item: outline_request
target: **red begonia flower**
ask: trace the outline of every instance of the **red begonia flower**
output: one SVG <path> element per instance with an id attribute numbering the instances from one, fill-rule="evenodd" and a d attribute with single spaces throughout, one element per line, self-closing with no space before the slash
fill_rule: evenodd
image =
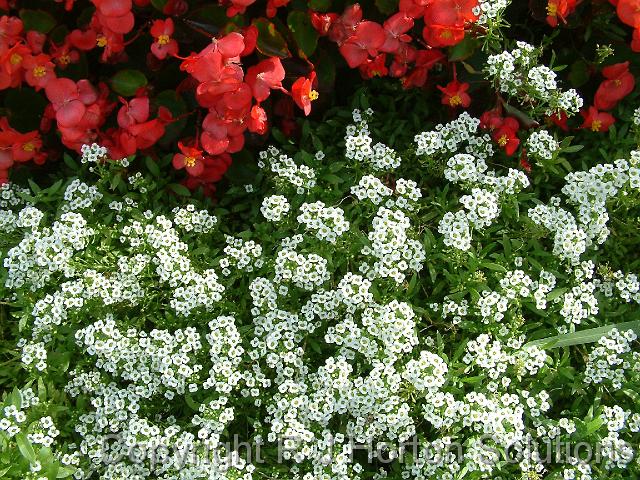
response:
<path id="1" fill-rule="evenodd" d="M 603 76 L 607 79 L 601 83 L 595 95 L 594 102 L 594 106 L 599 110 L 610 110 L 614 108 L 618 102 L 632 92 L 635 86 L 635 81 L 634 77 L 629 71 L 629 61 L 605 67 L 602 71 Z"/>
<path id="2" fill-rule="evenodd" d="M 615 122 L 615 118 L 610 114 L 606 112 L 599 112 L 595 106 L 590 106 L 587 111 L 582 111 L 581 115 L 585 118 L 581 128 L 592 130 L 594 132 L 604 132 L 608 131 L 609 127 Z"/>
<path id="3" fill-rule="evenodd" d="M 178 44 L 175 39 L 171 38 L 174 31 L 174 26 L 173 21 L 170 17 L 165 20 L 156 20 L 154 21 L 150 30 L 151 35 L 154 37 L 154 41 L 151 46 L 151 51 L 156 58 L 163 60 L 168 56 L 173 56 L 177 54 L 179 49 Z"/>
<path id="4" fill-rule="evenodd" d="M 248 69 L 245 77 L 245 81 L 251 88 L 256 101 L 261 102 L 265 100 L 269 97 L 271 89 L 282 89 L 282 81 L 285 76 L 285 71 L 279 58 L 277 57 L 272 57 L 262 61 Z"/>
<path id="5" fill-rule="evenodd" d="M 438 89 L 443 93 L 441 103 L 455 108 L 460 107 L 466 108 L 471 104 L 471 99 L 468 93 L 466 93 L 469 87 L 469 83 L 461 83 L 456 80 L 453 80 L 444 87 L 438 85 Z"/>
<path id="6" fill-rule="evenodd" d="M 59 125 L 63 127 L 75 127 L 82 119 L 86 110 L 85 104 L 80 100 L 80 96 L 77 84 L 68 78 L 59 78 L 51 81 L 45 86 L 45 92 L 56 113 L 56 119 Z"/>
<path id="7" fill-rule="evenodd" d="M 386 38 L 385 30 L 376 22 L 365 21 L 358 24 L 353 35 L 340 46 L 339 50 L 351 68 L 355 68 L 364 63 L 368 56 L 376 57 L 378 50 L 384 43 Z"/>
<path id="8" fill-rule="evenodd" d="M 178 142 L 178 146 L 181 152 L 174 155 L 172 162 L 174 168 L 179 169 L 185 168 L 189 175 L 198 176 L 205 170 L 204 157 L 201 149 L 185 145 L 181 142 Z"/>
<path id="9" fill-rule="evenodd" d="M 316 76 L 315 72 L 311 72 L 310 78 L 300 77 L 295 81 L 291 88 L 291 94 L 295 103 L 304 111 L 305 115 L 309 115 L 311 111 L 311 102 L 318 98 L 318 92 L 312 89 L 316 80 Z"/>

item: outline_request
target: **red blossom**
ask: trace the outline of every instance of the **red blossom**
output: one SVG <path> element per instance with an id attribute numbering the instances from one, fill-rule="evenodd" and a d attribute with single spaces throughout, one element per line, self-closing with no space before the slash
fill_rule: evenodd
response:
<path id="1" fill-rule="evenodd" d="M 328 34 L 331 41 L 336 42 L 339 46 L 350 37 L 354 34 L 357 26 L 362 20 L 363 14 L 360 5 L 357 3 L 347 7 L 341 16 L 336 19 L 332 24 Z"/>
<path id="2" fill-rule="evenodd" d="M 80 99 L 80 95 L 77 84 L 68 78 L 58 78 L 48 83 L 44 90 L 56 113 L 56 119 L 59 125 L 63 127 L 71 127 L 75 126 L 80 122 L 84 115 L 86 110 L 86 106 Z"/>
<path id="3" fill-rule="evenodd" d="M 555 125 L 564 131 L 567 132 L 570 130 L 567 124 L 568 118 L 567 114 L 563 111 L 559 112 L 560 113 L 555 113 L 547 117 L 548 122 Z"/>
<path id="4" fill-rule="evenodd" d="M 226 14 L 229 18 L 239 14 L 244 14 L 247 7 L 254 3 L 257 0 L 231 0 L 227 3 L 229 3 L 229 7 L 227 9 Z"/>
<path id="5" fill-rule="evenodd" d="M 96 7 L 96 17 L 101 25 L 111 31 L 118 34 L 125 34 L 132 31 L 135 21 L 132 11 L 132 0 L 91 0 Z"/>
<path id="6" fill-rule="evenodd" d="M 471 99 L 468 93 L 466 93 L 469 87 L 469 83 L 461 83 L 456 80 L 453 80 L 444 87 L 438 86 L 438 89 L 443 93 L 441 103 L 455 108 L 461 107 L 466 108 L 470 105 Z"/>
<path id="7" fill-rule="evenodd" d="M 338 15 L 334 13 L 322 13 L 311 11 L 309 13 L 312 26 L 317 31 L 320 36 L 324 36 L 327 35 L 332 25 L 338 17 Z"/>
<path id="8" fill-rule="evenodd" d="M 619 0 L 617 4 L 617 14 L 621 21 L 626 24 L 634 28 L 640 28 L 640 0 Z"/>
<path id="9" fill-rule="evenodd" d="M 172 161 L 174 168 L 179 169 L 185 168 L 189 175 L 198 177 L 205 169 L 203 151 L 195 147 L 188 146 L 180 142 L 177 143 L 181 153 L 176 153 L 174 156 Z"/>
<path id="10" fill-rule="evenodd" d="M 368 56 L 374 57 L 378 54 L 378 49 L 384 44 L 386 37 L 384 29 L 376 22 L 365 21 L 358 24 L 353 35 L 340 46 L 339 50 L 351 68 L 356 68 L 365 62 Z"/>
<path id="11" fill-rule="evenodd" d="M 266 133 L 268 124 L 267 114 L 263 108 L 257 105 L 254 105 L 251 110 L 247 122 L 249 131 L 262 135 Z"/>
<path id="12" fill-rule="evenodd" d="M 8 172 L 15 162 L 25 162 L 31 160 L 40 163 L 44 160 L 44 156 L 40 151 L 42 143 L 39 132 L 36 130 L 24 133 L 19 132 L 10 126 L 6 117 L 0 118 L 0 185 L 8 180 Z"/>
<path id="13" fill-rule="evenodd" d="M 385 21 L 383 25 L 386 37 L 385 41 L 380 48 L 380 51 L 388 53 L 394 53 L 399 49 L 401 42 L 405 43 L 411 41 L 411 36 L 406 33 L 413 28 L 414 22 L 412 18 L 401 12 L 399 12 Z"/>
<path id="14" fill-rule="evenodd" d="M 168 56 L 173 56 L 177 55 L 179 49 L 178 44 L 172 37 L 174 30 L 173 20 L 170 17 L 165 20 L 155 20 L 151 27 L 150 32 L 154 39 L 154 41 L 151 46 L 151 51 L 156 58 L 163 60 Z"/>
<path id="15" fill-rule="evenodd" d="M 500 147 L 504 149 L 505 153 L 509 156 L 513 155 L 520 143 L 517 133 L 519 129 L 519 124 L 514 118 L 508 117 L 504 119 L 501 125 L 494 130 L 492 136 L 493 139 Z"/>
<path id="16" fill-rule="evenodd" d="M 547 15 L 546 20 L 549 25 L 556 28 L 558 25 L 558 20 L 559 20 L 566 24 L 566 17 L 572 13 L 576 9 L 577 0 L 548 0 L 546 11 Z"/>
<path id="17" fill-rule="evenodd" d="M 388 69 L 386 66 L 386 59 L 387 55 L 385 53 L 381 53 L 372 59 L 370 58 L 366 59 L 364 63 L 359 66 L 359 69 L 363 78 L 383 77 L 388 74 Z"/>
<path id="18" fill-rule="evenodd" d="M 268 0 L 266 8 L 266 11 L 267 17 L 272 18 L 276 15 L 277 11 L 277 9 L 287 5 L 290 1 L 291 0 Z"/>
<path id="19" fill-rule="evenodd" d="M 285 76 L 285 71 L 279 58 L 277 57 L 272 57 L 258 63 L 257 65 L 253 66 L 248 69 L 245 78 L 245 82 L 251 87 L 255 100 L 261 102 L 268 98 L 272 89 L 282 89 L 282 81 Z"/>
<path id="20" fill-rule="evenodd" d="M 293 99 L 297 106 L 301 108 L 304 111 L 305 115 L 309 115 L 311 111 L 311 102 L 317 99 L 318 95 L 317 91 L 313 90 L 314 83 L 316 82 L 316 77 L 315 72 L 311 72 L 310 78 L 301 77 L 296 80 L 292 86 L 291 93 Z"/>
<path id="21" fill-rule="evenodd" d="M 589 129 L 594 132 L 604 132 L 608 131 L 609 127 L 615 122 L 615 118 L 610 114 L 606 112 L 599 112 L 595 106 L 590 106 L 587 111 L 582 111 L 581 114 L 584 119 L 584 121 L 580 128 Z"/>
<path id="22" fill-rule="evenodd" d="M 39 54 L 34 56 L 28 56 L 23 60 L 22 65 L 25 70 L 25 81 L 37 91 L 43 88 L 51 81 L 56 78 L 54 71 L 54 65 L 51 61 L 51 56 L 44 54 Z"/>
<path id="23" fill-rule="evenodd" d="M 635 86 L 635 81 L 634 77 L 629 71 L 629 61 L 612 65 L 603 68 L 602 73 L 606 79 L 600 85 L 595 95 L 594 102 L 594 106 L 599 110 L 610 110 L 614 108 L 618 102 L 632 92 Z"/>
<path id="24" fill-rule="evenodd" d="M 0 42 L 10 47 L 22 39 L 21 35 L 23 31 L 23 23 L 21 19 L 16 17 L 12 17 L 4 15 L 0 17 Z"/>

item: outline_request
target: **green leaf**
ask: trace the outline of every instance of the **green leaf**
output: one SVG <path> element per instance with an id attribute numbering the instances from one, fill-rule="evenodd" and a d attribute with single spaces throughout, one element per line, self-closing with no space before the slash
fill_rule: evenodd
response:
<path id="1" fill-rule="evenodd" d="M 191 196 L 191 193 L 188 188 L 180 184 L 173 183 L 168 185 L 169 188 L 177 194 L 181 196 L 185 196 L 187 197 Z"/>
<path id="2" fill-rule="evenodd" d="M 23 22 L 23 27 L 25 31 L 34 30 L 45 34 L 52 30 L 56 23 L 56 21 L 53 16 L 46 12 L 41 10 L 31 10 L 23 9 L 18 13 Z"/>
<path id="3" fill-rule="evenodd" d="M 117 93 L 124 96 L 133 96 L 139 88 L 147 85 L 147 79 L 143 73 L 137 70 L 131 69 L 119 70 L 110 80 L 112 89 Z"/>
<path id="4" fill-rule="evenodd" d="M 549 337 L 531 342 L 527 343 L 524 347 L 532 346 L 536 346 L 544 348 L 555 348 L 571 346 L 597 342 L 600 338 L 608 333 L 615 328 L 621 331 L 632 330 L 640 335 L 640 320 L 633 321 L 616 324 L 607 325 L 590 329 Z"/>
<path id="5" fill-rule="evenodd" d="M 389 16 L 394 13 L 398 11 L 399 0 L 375 0 L 375 4 L 378 10 L 384 15 Z"/>
<path id="6" fill-rule="evenodd" d="M 162 12 L 164 8 L 168 2 L 168 0 L 151 0 L 151 3 L 153 7 Z"/>
<path id="7" fill-rule="evenodd" d="M 292 34 L 299 48 L 303 53 L 307 57 L 311 56 L 315 51 L 319 37 L 318 34 L 311 24 L 310 18 L 308 13 L 300 11 L 293 11 L 288 14 L 287 23 Z"/>
<path id="8" fill-rule="evenodd" d="M 496 263 L 490 262 L 483 262 L 482 261 L 481 266 L 489 270 L 500 272 L 507 272 L 506 268 L 502 265 Z"/>
<path id="9" fill-rule="evenodd" d="M 331 0 L 309 0 L 308 3 L 308 7 L 312 10 L 323 12 L 328 11 L 331 6 Z"/>
<path id="10" fill-rule="evenodd" d="M 478 40 L 470 36 L 466 36 L 461 42 L 450 48 L 449 55 L 449 61 L 453 62 L 457 61 L 461 61 L 466 59 L 473 55 L 479 44 Z"/>
<path id="11" fill-rule="evenodd" d="M 67 466 L 60 466 L 57 473 L 56 478 L 66 478 L 72 475 L 77 470 L 73 467 Z"/>
<path id="12" fill-rule="evenodd" d="M 282 58 L 286 58 L 292 56 L 287 46 L 287 43 L 274 24 L 265 18 L 257 18 L 252 23 L 258 30 L 258 37 L 256 47 L 259 52 L 267 56 L 276 56 Z"/>
<path id="13" fill-rule="evenodd" d="M 31 179 L 28 179 L 28 182 L 33 193 L 36 195 L 41 191 L 40 187 Z"/>
<path id="14" fill-rule="evenodd" d="M 28 460 L 30 463 L 34 463 L 36 460 L 36 454 L 34 449 L 30 442 L 23 432 L 17 434 L 15 438 L 17 443 L 18 448 L 24 458 Z"/>
<path id="15" fill-rule="evenodd" d="M 568 78 L 570 82 L 573 87 L 578 88 L 582 86 L 588 82 L 590 74 L 589 73 L 589 65 L 583 60 L 578 60 L 572 64 Z"/>
<path id="16" fill-rule="evenodd" d="M 65 152 L 63 156 L 63 160 L 66 165 L 75 172 L 80 168 L 79 166 L 68 153 Z"/>
<path id="17" fill-rule="evenodd" d="M 145 164 L 150 173 L 156 177 L 160 177 L 160 170 L 156 162 L 150 157 L 146 157 L 145 160 Z"/>

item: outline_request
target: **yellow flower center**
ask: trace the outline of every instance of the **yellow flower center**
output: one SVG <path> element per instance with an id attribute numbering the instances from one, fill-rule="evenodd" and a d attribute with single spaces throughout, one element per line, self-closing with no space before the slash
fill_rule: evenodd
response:
<path id="1" fill-rule="evenodd" d="M 450 96 L 449 102 L 450 106 L 454 107 L 462 104 L 462 101 L 459 95 L 458 96 L 457 94 L 451 97 Z"/>
<path id="2" fill-rule="evenodd" d="M 63 65 L 68 65 L 71 61 L 71 57 L 67 54 L 62 54 L 58 59 L 59 63 Z"/>
<path id="3" fill-rule="evenodd" d="M 508 143 L 508 139 L 506 134 L 504 134 L 498 139 L 497 143 L 501 146 L 503 147 Z"/>
<path id="4" fill-rule="evenodd" d="M 557 3 L 553 2 L 552 3 L 550 2 L 547 6 L 547 15 L 553 17 L 557 15 L 557 11 L 558 7 Z"/>
<path id="5" fill-rule="evenodd" d="M 184 163 L 186 167 L 194 167 L 196 163 L 196 158 L 191 156 L 186 156 L 184 160 Z"/>
<path id="6" fill-rule="evenodd" d="M 440 37 L 444 39 L 449 39 L 453 36 L 451 31 L 449 30 L 444 30 L 440 33 Z"/>
<path id="7" fill-rule="evenodd" d="M 319 93 L 315 90 L 311 90 L 308 97 L 312 101 L 317 100 L 319 97 Z"/>
<path id="8" fill-rule="evenodd" d="M 620 81 L 622 80 L 617 79 L 615 81 L 614 79 L 614 84 L 616 87 L 620 87 L 622 82 Z"/>
<path id="9" fill-rule="evenodd" d="M 165 45 L 169 43 L 170 42 L 170 38 L 169 35 L 164 34 L 159 36 L 158 35 L 157 42 L 160 45 Z"/>
<path id="10" fill-rule="evenodd" d="M 23 58 L 21 55 L 17 53 L 13 53 L 10 58 L 10 62 L 12 65 L 16 65 L 20 63 L 21 62 Z"/>
<path id="11" fill-rule="evenodd" d="M 600 130 L 602 126 L 602 122 L 599 120 L 595 120 L 592 122 L 591 129 L 592 131 L 596 132 L 600 131 Z"/>
<path id="12" fill-rule="evenodd" d="M 32 142 L 28 142 L 23 145 L 22 149 L 27 152 L 31 152 L 35 150 L 35 147 Z"/>
<path id="13" fill-rule="evenodd" d="M 44 76 L 46 75 L 46 71 L 45 67 L 41 66 L 36 66 L 38 67 L 34 67 L 32 72 L 34 76 L 39 78 Z"/>
<path id="14" fill-rule="evenodd" d="M 108 41 L 106 36 L 102 35 L 102 36 L 97 37 L 97 46 L 100 47 L 104 47 L 107 45 Z"/>

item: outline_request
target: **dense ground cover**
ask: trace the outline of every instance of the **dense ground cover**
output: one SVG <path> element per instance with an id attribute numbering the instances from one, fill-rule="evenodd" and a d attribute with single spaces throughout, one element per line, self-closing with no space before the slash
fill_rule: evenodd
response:
<path id="1" fill-rule="evenodd" d="M 526 2 L 434 0 L 375 1 L 358 4 L 324 1 L 133 2 L 106 0 L 87 2 L 0 4 L 0 86 L 5 115 L 0 122 L 0 251 L 3 259 L 0 293 L 0 478 L 205 479 L 235 478 L 374 479 L 631 479 L 640 475 L 639 319 L 640 123 L 636 86 L 640 2 L 555 0 Z"/>

